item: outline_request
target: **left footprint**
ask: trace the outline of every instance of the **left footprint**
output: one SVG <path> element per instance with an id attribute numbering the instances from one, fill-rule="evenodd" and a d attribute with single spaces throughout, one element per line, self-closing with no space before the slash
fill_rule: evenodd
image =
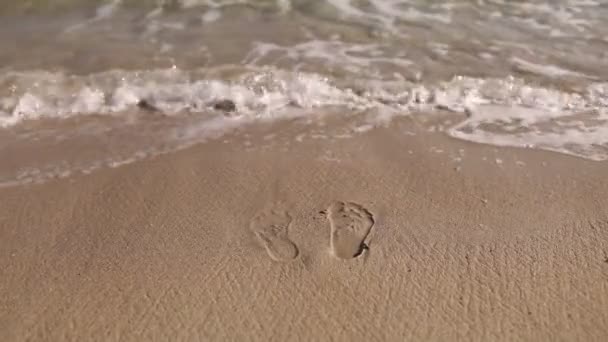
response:
<path id="1" fill-rule="evenodd" d="M 288 238 L 288 229 L 292 220 L 288 213 L 284 211 L 274 210 L 260 212 L 252 221 L 249 228 L 254 232 L 260 242 L 266 250 L 268 254 L 273 260 L 283 262 L 295 259 L 299 253 L 297 246 Z"/>

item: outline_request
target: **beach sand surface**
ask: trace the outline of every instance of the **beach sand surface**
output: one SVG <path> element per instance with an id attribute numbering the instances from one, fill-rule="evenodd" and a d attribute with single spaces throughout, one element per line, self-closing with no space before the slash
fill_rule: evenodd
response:
<path id="1" fill-rule="evenodd" d="M 493 147 L 454 140 L 444 135 L 431 133 L 408 118 L 341 139 L 315 133 L 296 121 L 258 126 L 182 150 L 124 166 L 47 182 L 0 189 L 0 341 L 190 341 L 195 340 L 310 341 L 608 341 L 608 164 L 542 151 Z"/>

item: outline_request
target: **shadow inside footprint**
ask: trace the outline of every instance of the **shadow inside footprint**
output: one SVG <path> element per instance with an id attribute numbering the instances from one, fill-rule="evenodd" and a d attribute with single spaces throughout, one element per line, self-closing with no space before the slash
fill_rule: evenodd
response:
<path id="1" fill-rule="evenodd" d="M 343 259 L 348 259 L 356 257 L 361 254 L 366 247 L 364 242 L 374 223 L 373 215 L 367 210 L 360 205 L 350 202 L 333 202 L 328 209 L 328 219 L 330 223 L 330 247 L 333 254 L 337 257 Z"/>
<path id="2" fill-rule="evenodd" d="M 287 261 L 295 259 L 299 253 L 297 246 L 288 238 L 288 229 L 292 220 L 288 213 L 284 211 L 271 210 L 259 213 L 252 221 L 250 227 L 271 258 L 276 261 Z"/>

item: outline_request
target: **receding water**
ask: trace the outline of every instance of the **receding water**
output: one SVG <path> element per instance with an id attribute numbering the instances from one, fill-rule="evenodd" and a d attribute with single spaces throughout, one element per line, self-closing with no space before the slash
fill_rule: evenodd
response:
<path id="1" fill-rule="evenodd" d="M 608 3 L 589 0 L 524 1 L 288 0 L 263 1 L 243 0 L 120 1 L 34 0 L 30 1 L 3 1 L 0 8 L 0 153 L 12 167 L 0 171 L 0 182 L 13 184 L 20 179 L 32 181 L 45 172 L 68 175 L 71 168 L 85 170 L 108 164 L 114 165 L 185 146 L 251 122 L 312 115 L 329 108 L 341 108 L 342 115 L 373 112 L 383 119 L 419 112 L 434 116 L 438 110 L 462 113 L 463 120 L 446 128 L 445 133 L 457 138 L 487 144 L 545 149 L 600 161 L 608 157 Z M 121 142 L 120 147 L 93 153 L 79 164 L 55 154 L 53 158 L 11 158 L 22 142 L 33 156 L 42 153 L 41 147 L 68 145 L 75 136 L 98 146 Z M 233 103 L 229 116 L 218 103 Z"/>

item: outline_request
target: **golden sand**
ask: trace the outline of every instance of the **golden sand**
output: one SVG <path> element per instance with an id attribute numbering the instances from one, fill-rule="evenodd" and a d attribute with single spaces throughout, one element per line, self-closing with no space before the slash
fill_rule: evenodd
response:
<path id="1" fill-rule="evenodd" d="M 417 132 L 406 135 L 397 124 L 343 139 L 264 139 L 264 134 L 255 132 L 247 139 L 235 136 L 118 168 L 32 185 L 0 189 L 0 341 L 183 341 L 202 340 L 307 341 L 558 341 L 603 341 L 608 340 L 608 165 L 541 151 L 505 149 L 459 142 L 443 136 Z"/>

